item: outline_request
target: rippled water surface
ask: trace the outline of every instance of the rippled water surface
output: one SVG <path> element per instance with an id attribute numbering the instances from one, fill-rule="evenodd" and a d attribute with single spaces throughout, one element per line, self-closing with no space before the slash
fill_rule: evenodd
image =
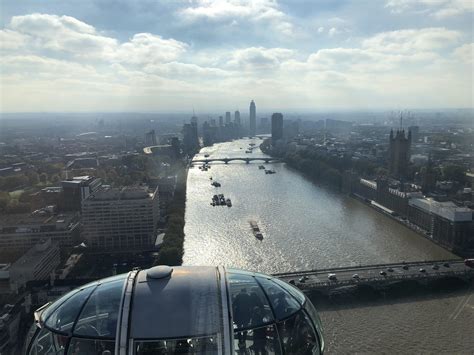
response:
<path id="1" fill-rule="evenodd" d="M 245 163 L 241 162 L 213 163 L 208 171 L 201 171 L 197 166 L 189 170 L 187 188 L 184 265 L 225 265 L 269 273 L 316 268 L 420 260 L 452 258 L 452 254 L 359 202 L 342 194 L 314 184 L 297 172 L 290 169 L 283 163 L 264 164 L 267 168 L 276 170 L 276 174 L 269 175 L 258 169 L 262 162 Z M 196 158 L 204 158 L 205 153 L 211 158 L 236 157 L 260 157 L 265 156 L 258 148 L 251 154 L 244 153 L 252 141 L 257 146 L 262 142 L 258 139 L 243 139 L 232 142 L 223 143 L 202 149 Z M 233 207 L 211 206 L 211 197 L 217 193 L 222 193 L 232 200 Z M 250 229 L 249 220 L 257 220 L 265 238 L 261 241 L 257 240 Z M 222 184 L 220 188 L 212 187 L 210 177 Z"/>
<path id="2" fill-rule="evenodd" d="M 248 164 L 237 162 L 228 164 L 216 163 L 205 173 L 196 167 L 189 170 L 187 190 L 184 263 L 190 265 L 228 265 L 267 273 L 316 268 L 416 260 L 454 258 L 452 254 L 352 198 L 316 185 L 281 163 L 265 165 L 277 172 L 270 176 L 258 169 L 259 162 Z M 385 300 L 364 303 L 332 302 L 329 306 L 313 301 L 319 309 L 324 328 L 328 354 L 436 354 L 443 353 L 474 354 L 474 299 L 472 288 L 467 291 L 436 295 L 425 294 L 396 300 L 387 295 Z M 251 154 L 244 153 L 250 142 L 260 144 L 259 140 L 240 140 L 204 148 L 196 158 L 209 154 L 209 158 L 228 157 L 251 157 L 264 156 L 258 148 Z M 214 193 L 222 193 L 232 199 L 233 207 L 214 207 L 209 204 Z M 264 235 L 263 241 L 258 241 L 251 232 L 249 223 L 251 219 L 257 220 Z M 222 183 L 222 188 L 212 188 L 210 177 Z"/>

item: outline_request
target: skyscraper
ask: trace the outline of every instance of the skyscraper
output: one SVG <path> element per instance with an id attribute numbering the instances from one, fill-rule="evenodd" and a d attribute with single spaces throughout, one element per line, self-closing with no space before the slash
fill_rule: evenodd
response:
<path id="1" fill-rule="evenodd" d="M 231 112 L 226 112 L 225 115 L 225 123 L 228 124 L 231 122 Z"/>
<path id="2" fill-rule="evenodd" d="M 242 124 L 241 123 L 240 113 L 237 109 L 237 111 L 235 111 L 234 116 L 234 123 L 238 125 Z"/>
<path id="3" fill-rule="evenodd" d="M 250 115 L 250 136 L 255 136 L 256 132 L 256 106 L 253 100 L 252 100 L 250 104 L 250 109 L 249 107 Z"/>
<path id="4" fill-rule="evenodd" d="M 145 144 L 146 146 L 150 146 L 157 145 L 157 141 L 156 137 L 155 130 L 151 130 L 145 134 Z"/>
<path id="5" fill-rule="evenodd" d="M 280 113 L 273 113 L 272 116 L 271 120 L 272 128 L 271 126 L 272 132 L 272 144 L 275 144 L 279 139 L 280 141 L 283 137 L 283 115 Z"/>

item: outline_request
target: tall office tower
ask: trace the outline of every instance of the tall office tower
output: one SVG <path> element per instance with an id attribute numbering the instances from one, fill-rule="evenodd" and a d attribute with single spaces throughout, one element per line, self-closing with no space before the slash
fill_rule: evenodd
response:
<path id="1" fill-rule="evenodd" d="M 157 145 L 157 141 L 156 137 L 155 130 L 151 130 L 145 134 L 145 145 L 148 146 L 152 146 Z"/>
<path id="2" fill-rule="evenodd" d="M 158 189 L 151 193 L 145 187 L 127 187 L 123 188 L 102 188 L 90 195 L 82 204 L 82 223 L 83 235 L 89 247 L 93 249 L 116 250 L 137 250 L 149 248 L 155 243 L 156 227 L 159 216 L 159 206 Z"/>
<path id="3" fill-rule="evenodd" d="M 226 112 L 225 115 L 225 123 L 228 124 L 231 122 L 231 114 L 230 112 Z"/>
<path id="4" fill-rule="evenodd" d="M 256 132 L 256 106 L 253 100 L 252 100 L 250 104 L 250 109 L 249 107 L 250 115 L 250 136 L 255 136 Z"/>
<path id="5" fill-rule="evenodd" d="M 395 177 L 400 178 L 406 176 L 409 162 L 410 158 L 411 138 L 411 133 L 409 130 L 407 138 L 404 131 L 401 127 L 397 131 L 395 135 L 392 129 L 390 133 L 389 150 L 389 155 L 390 159 L 389 164 L 389 170 L 391 174 Z"/>
<path id="6" fill-rule="evenodd" d="M 224 125 L 223 116 L 219 116 L 219 126 L 222 127 Z"/>
<path id="7" fill-rule="evenodd" d="M 273 113 L 271 119 L 272 128 L 271 126 L 272 136 L 272 144 L 274 144 L 279 140 L 283 139 L 283 115 L 280 113 Z"/>
<path id="8" fill-rule="evenodd" d="M 235 111 L 234 116 L 234 123 L 238 125 L 242 124 L 241 123 L 240 113 L 237 109 L 237 111 Z"/>

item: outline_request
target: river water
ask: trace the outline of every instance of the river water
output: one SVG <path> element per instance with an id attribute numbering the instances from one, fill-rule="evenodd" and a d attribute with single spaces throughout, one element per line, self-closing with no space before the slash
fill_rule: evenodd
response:
<path id="1" fill-rule="evenodd" d="M 276 174 L 268 175 L 258 168 L 261 162 L 250 163 L 232 162 L 228 164 L 213 162 L 209 171 L 202 171 L 195 167 L 189 170 L 187 188 L 184 265 L 225 265 L 268 273 L 363 264 L 454 258 L 454 255 L 356 200 L 313 183 L 281 163 L 265 164 L 267 168 L 276 170 Z M 390 298 L 364 302 L 323 302 L 313 301 L 320 312 L 325 334 L 327 354 L 363 353 L 368 354 L 473 353 L 474 345 L 474 298 L 472 288 L 467 290 L 433 294 L 429 290 L 400 299 Z M 261 144 L 259 139 L 244 139 L 203 148 L 195 158 L 203 158 L 208 153 L 209 158 L 266 156 L 257 148 L 252 154 L 244 153 L 250 143 Z M 210 206 L 211 198 L 215 193 L 223 193 L 232 200 L 233 207 Z M 257 221 L 265 238 L 259 242 L 252 234 L 249 223 L 252 219 Z M 222 184 L 220 188 L 212 187 L 210 177 Z"/>
<path id="2" fill-rule="evenodd" d="M 277 174 L 267 174 L 257 168 L 262 162 L 245 163 L 239 161 L 227 163 L 213 163 L 208 171 L 202 171 L 196 166 L 189 170 L 187 188 L 184 265 L 223 265 L 270 273 L 318 268 L 406 261 L 455 258 L 452 254 L 387 217 L 349 197 L 313 183 L 283 163 L 265 164 L 267 168 L 275 170 Z M 242 139 L 236 141 L 217 144 L 211 147 L 203 148 L 195 158 L 203 158 L 207 154 L 212 158 L 235 157 L 266 157 L 257 147 L 252 154 L 244 153 L 250 143 L 261 144 L 260 139 Z M 232 200 L 233 207 L 211 206 L 211 197 L 217 193 L 222 193 Z M 256 220 L 265 237 L 261 242 L 252 235 L 249 220 Z M 222 184 L 220 188 L 212 187 L 210 177 Z"/>

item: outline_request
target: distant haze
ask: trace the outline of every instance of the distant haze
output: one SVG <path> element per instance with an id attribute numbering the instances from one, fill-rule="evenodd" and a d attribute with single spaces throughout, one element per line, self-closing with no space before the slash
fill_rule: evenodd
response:
<path id="1" fill-rule="evenodd" d="M 257 103 L 257 113 L 275 111 L 308 112 L 326 110 L 374 110 L 424 108 L 473 108 L 473 3 L 469 0 L 382 0 L 378 1 L 352 0 L 329 1 L 213 0 L 174 1 L 158 0 L 128 1 L 88 0 L 67 2 L 26 0 L 2 2 L 0 18 L 0 112 L 125 112 L 214 112 L 239 110 L 245 114 L 251 99 Z"/>

